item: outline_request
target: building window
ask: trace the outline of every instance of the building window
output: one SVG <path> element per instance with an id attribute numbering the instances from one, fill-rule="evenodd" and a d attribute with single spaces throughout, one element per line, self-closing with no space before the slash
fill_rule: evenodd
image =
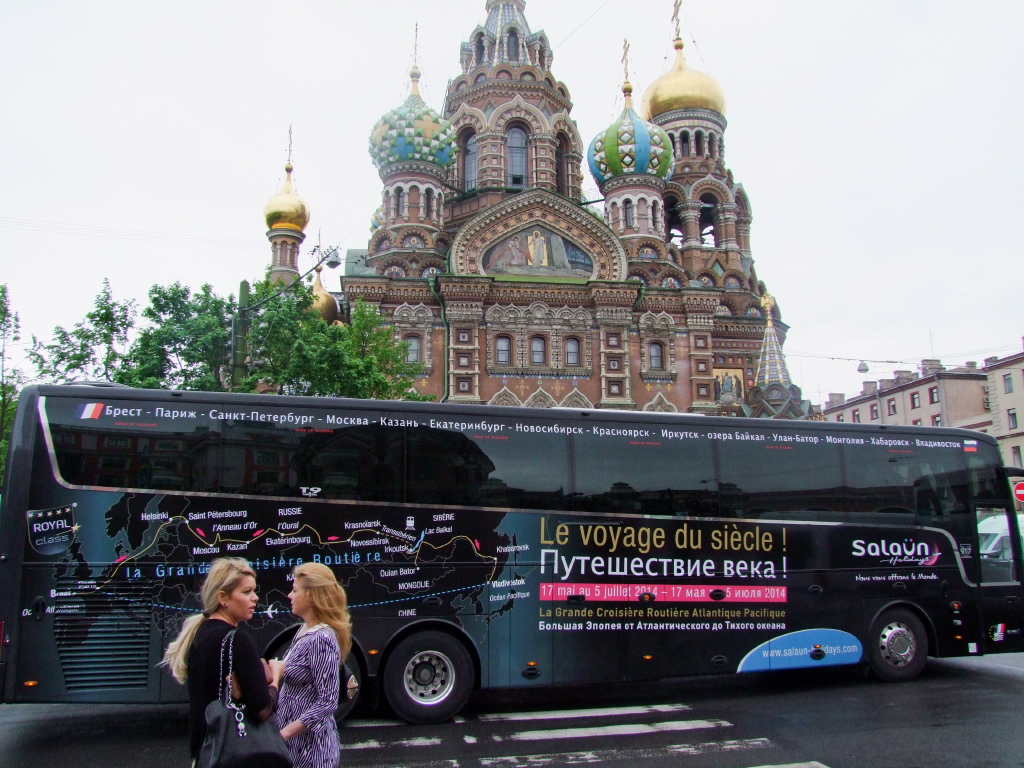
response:
<path id="1" fill-rule="evenodd" d="M 696 369 L 698 373 L 707 373 L 709 369 L 708 365 L 708 361 L 702 360 L 698 360 L 696 363 Z"/>
<path id="2" fill-rule="evenodd" d="M 499 336 L 496 340 L 496 363 L 506 365 L 511 363 L 511 339 L 506 336 Z"/>
<path id="3" fill-rule="evenodd" d="M 911 408 L 913 409 L 920 408 L 921 404 L 920 392 L 911 393 Z"/>
<path id="4" fill-rule="evenodd" d="M 546 365 L 546 340 L 542 337 L 535 337 L 531 339 L 531 365 L 538 366 L 542 366 Z"/>
<path id="5" fill-rule="evenodd" d="M 619 381 L 610 381 L 608 385 L 609 389 L 609 395 L 618 396 L 622 396 L 622 383 Z"/>
<path id="6" fill-rule="evenodd" d="M 840 423 L 841 423 L 845 421 L 844 414 L 841 413 L 836 415 L 836 421 Z"/>
<path id="7" fill-rule="evenodd" d="M 433 200 L 433 190 L 427 189 L 425 193 L 424 213 L 424 217 L 428 219 L 432 218 Z"/>
<path id="8" fill-rule="evenodd" d="M 1016 409 L 1007 409 L 1007 423 L 1008 429 L 1018 429 L 1018 421 L 1017 416 Z"/>
<path id="9" fill-rule="evenodd" d="M 462 368 L 468 368 L 470 365 L 470 355 L 467 353 L 460 353 L 458 356 L 458 366 Z"/>
<path id="10" fill-rule="evenodd" d="M 861 421 L 859 411 L 859 409 L 853 409 L 851 416 L 853 423 L 860 423 Z"/>
<path id="11" fill-rule="evenodd" d="M 463 172 L 462 177 L 464 191 L 471 191 L 476 189 L 478 184 L 478 154 L 477 139 L 475 134 L 470 134 L 465 139 L 461 149 Z"/>
<path id="12" fill-rule="evenodd" d="M 1003 379 L 1004 393 L 1011 393 L 1014 391 L 1012 375 L 1011 373 L 1003 374 Z"/>
<path id="13" fill-rule="evenodd" d="M 421 360 L 421 340 L 419 336 L 411 335 L 404 338 L 407 344 L 406 361 L 408 363 L 419 363 Z"/>
<path id="14" fill-rule="evenodd" d="M 514 31 L 510 31 L 508 35 L 507 51 L 509 61 L 517 61 L 519 58 L 519 49 L 518 34 Z"/>
<path id="15" fill-rule="evenodd" d="M 627 228 L 633 228 L 635 224 L 634 208 L 632 201 L 627 200 L 623 203 L 624 225 Z"/>
<path id="16" fill-rule="evenodd" d="M 618 371 L 621 367 L 621 358 L 614 356 L 608 358 L 608 369 Z"/>
<path id="17" fill-rule="evenodd" d="M 891 398 L 887 400 L 887 411 L 888 415 L 894 415 L 897 413 L 897 409 L 896 402 L 895 398 Z"/>
<path id="18" fill-rule="evenodd" d="M 620 346 L 620 335 L 617 333 L 609 333 L 607 336 L 607 343 L 608 347 L 616 347 L 616 348 Z"/>
<path id="19" fill-rule="evenodd" d="M 399 217 L 403 215 L 404 199 L 404 191 L 400 188 L 396 188 L 394 193 L 395 209 L 395 216 Z"/>
<path id="20" fill-rule="evenodd" d="M 1013 446 L 1011 449 L 1011 460 L 1012 466 L 1020 468 L 1024 467 L 1024 464 L 1022 464 L 1022 454 L 1020 446 Z"/>
<path id="21" fill-rule="evenodd" d="M 465 329 L 461 329 L 457 331 L 458 343 L 470 343 L 470 331 Z"/>
<path id="22" fill-rule="evenodd" d="M 507 133 L 508 166 L 509 172 L 508 187 L 521 189 L 526 187 L 527 163 L 527 136 L 525 131 L 518 127 L 513 127 Z"/>
<path id="23" fill-rule="evenodd" d="M 935 404 L 939 402 L 939 391 L 937 385 L 929 388 L 928 392 L 930 404 Z"/>
<path id="24" fill-rule="evenodd" d="M 696 348 L 707 348 L 707 338 L 703 336 L 698 336 L 694 338 L 694 344 Z"/>
<path id="25" fill-rule="evenodd" d="M 942 420 L 941 415 L 933 415 L 931 418 L 931 422 L 932 426 L 938 427 L 942 427 Z"/>
<path id="26" fill-rule="evenodd" d="M 565 349 L 565 364 L 569 367 L 578 367 L 581 365 L 580 358 L 580 342 L 576 339 L 570 338 L 566 340 Z"/>
<path id="27" fill-rule="evenodd" d="M 700 384 L 697 388 L 698 394 L 698 398 L 705 399 L 709 397 L 710 393 L 710 389 L 708 385 L 704 384 Z"/>
<path id="28" fill-rule="evenodd" d="M 920 419 L 916 419 L 912 421 L 912 425 L 917 426 L 922 426 L 922 420 Z"/>
<path id="29" fill-rule="evenodd" d="M 649 348 L 649 367 L 653 370 L 664 370 L 664 346 L 659 342 L 653 342 Z"/>
<path id="30" fill-rule="evenodd" d="M 561 195 L 568 196 L 568 172 L 566 156 L 567 156 L 567 141 L 564 135 L 559 135 L 555 152 L 556 186 L 556 192 Z"/>
<path id="31" fill-rule="evenodd" d="M 871 404 L 870 409 L 870 415 L 872 420 L 876 420 L 879 419 L 879 408 L 878 404 Z"/>
<path id="32" fill-rule="evenodd" d="M 479 65 L 484 62 L 485 50 L 484 36 L 481 32 L 477 37 L 476 44 L 476 64 Z"/>
<path id="33" fill-rule="evenodd" d="M 463 394 L 467 394 L 471 392 L 471 378 L 457 378 L 457 386 L 458 392 Z"/>

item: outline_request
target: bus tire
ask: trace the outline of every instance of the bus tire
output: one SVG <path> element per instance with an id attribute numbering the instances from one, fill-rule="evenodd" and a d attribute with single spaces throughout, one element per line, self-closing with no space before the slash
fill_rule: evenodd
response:
<path id="1" fill-rule="evenodd" d="M 341 667 L 338 705 L 334 715 L 335 723 L 340 724 L 359 703 L 362 681 L 364 677 L 360 663 L 353 653 Z"/>
<path id="2" fill-rule="evenodd" d="M 443 632 L 427 631 L 409 636 L 399 643 L 389 657 L 383 673 L 384 694 L 396 715 L 413 724 L 431 724 L 449 720 L 463 708 L 474 686 L 474 667 L 469 653 L 460 641 Z"/>
<path id="3" fill-rule="evenodd" d="M 927 661 L 928 649 L 927 635 L 923 624 L 914 613 L 906 609 L 896 608 L 883 612 L 874 622 L 869 638 L 869 662 L 872 670 L 879 679 L 888 682 L 908 681 L 917 677 L 923 669 Z"/>

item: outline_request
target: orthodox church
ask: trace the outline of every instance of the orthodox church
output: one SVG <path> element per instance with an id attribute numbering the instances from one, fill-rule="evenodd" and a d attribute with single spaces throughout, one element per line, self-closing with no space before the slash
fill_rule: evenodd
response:
<path id="1" fill-rule="evenodd" d="M 789 377 L 781 347 L 787 327 L 754 266 L 750 242 L 752 211 L 748 197 L 725 163 L 725 98 L 717 81 L 687 65 L 677 28 L 675 63 L 634 103 L 631 83 L 624 82 L 625 109 L 586 144 L 570 114 L 573 105 L 568 87 L 554 77 L 552 48 L 544 31 L 533 32 L 525 16 L 525 0 L 486 0 L 486 22 L 474 29 L 459 50 L 460 73 L 451 80 L 440 113 L 425 103 L 419 92 L 420 69 L 413 65 L 409 98 L 379 119 L 369 135 L 370 155 L 380 174 L 382 205 L 374 215 L 367 249 L 348 250 L 341 294 L 333 297 L 316 277 L 317 306 L 329 322 L 359 297 L 377 307 L 408 347 L 408 360 L 423 363 L 416 390 L 444 401 L 515 406 L 632 409 L 806 419 L 811 407 Z M 297 258 L 310 212 L 293 187 L 289 165 L 284 185 L 265 210 L 272 255 L 272 277 L 287 282 L 298 277 Z M 602 192 L 603 211 L 583 201 L 584 163 Z"/>

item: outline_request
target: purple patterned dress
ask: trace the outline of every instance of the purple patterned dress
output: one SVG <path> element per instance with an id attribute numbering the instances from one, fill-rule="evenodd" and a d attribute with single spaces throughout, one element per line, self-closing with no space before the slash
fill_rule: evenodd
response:
<path id="1" fill-rule="evenodd" d="M 296 638 L 285 658 L 285 671 L 279 698 L 277 714 L 279 727 L 300 719 L 307 729 L 287 742 L 295 768 L 336 768 L 340 759 L 340 747 L 337 729 L 333 714 L 337 707 L 340 681 L 340 651 L 335 633 L 327 624 L 319 624 Z"/>

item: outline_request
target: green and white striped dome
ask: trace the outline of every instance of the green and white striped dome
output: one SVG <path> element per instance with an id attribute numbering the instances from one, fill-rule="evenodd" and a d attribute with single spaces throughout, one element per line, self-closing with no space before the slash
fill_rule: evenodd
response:
<path id="1" fill-rule="evenodd" d="M 665 131 L 657 125 L 642 120 L 633 108 L 631 99 L 632 87 L 627 81 L 623 87 L 626 104 L 619 118 L 594 138 L 588 151 L 588 164 L 595 179 L 600 185 L 612 178 L 628 174 L 649 174 L 664 179 L 671 176 L 673 165 L 673 157 L 670 139 Z"/>

